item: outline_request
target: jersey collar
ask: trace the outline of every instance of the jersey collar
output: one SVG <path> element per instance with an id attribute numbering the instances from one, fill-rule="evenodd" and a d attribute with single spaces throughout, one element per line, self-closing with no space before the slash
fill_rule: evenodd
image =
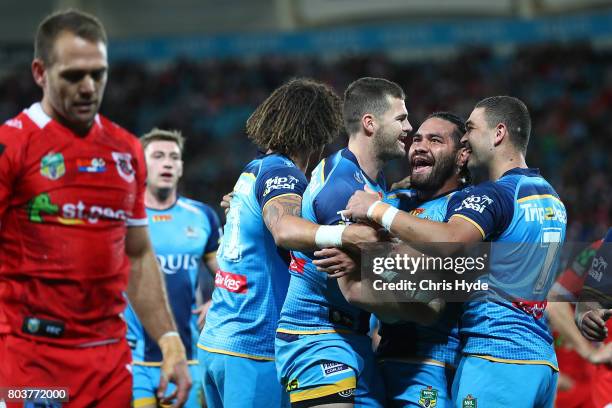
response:
<path id="1" fill-rule="evenodd" d="M 534 177 L 535 176 L 540 176 L 540 172 L 538 168 L 522 168 L 516 167 L 505 172 L 502 176 L 502 177 L 512 175 L 521 175 Z"/>
<path id="2" fill-rule="evenodd" d="M 351 161 L 360 169 L 363 175 L 371 184 L 381 186 L 386 191 L 384 175 L 382 171 L 377 175 L 377 181 L 372 180 L 360 166 L 356 157 L 353 152 L 350 151 L 348 147 L 342 150 L 341 153 L 342 157 Z"/>

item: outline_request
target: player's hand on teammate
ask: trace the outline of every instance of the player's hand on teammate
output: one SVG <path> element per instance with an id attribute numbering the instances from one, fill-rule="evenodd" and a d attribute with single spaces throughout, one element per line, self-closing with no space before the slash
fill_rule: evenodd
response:
<path id="1" fill-rule="evenodd" d="M 207 313 L 211 305 L 212 301 L 213 300 L 208 300 L 198 307 L 192 311 L 193 314 L 198 315 L 197 323 L 199 330 L 202 330 L 204 326 L 206 318 Z"/>
<path id="2" fill-rule="evenodd" d="M 354 221 L 363 221 L 367 220 L 367 213 L 370 206 L 380 199 L 379 195 L 375 193 L 360 190 L 355 192 L 351 197 L 347 205 L 346 210 L 343 211 L 343 215 L 350 218 Z"/>
<path id="3" fill-rule="evenodd" d="M 220 203 L 221 208 L 224 210 L 226 216 L 229 211 L 230 207 L 230 202 L 232 198 L 234 193 L 232 192 L 229 193 L 223 196 L 222 200 Z"/>
<path id="4" fill-rule="evenodd" d="M 314 259 L 313 263 L 317 268 L 317 270 L 327 273 L 329 278 L 339 278 L 356 272 L 358 268 L 354 259 L 345 252 L 336 248 L 327 248 L 314 252 L 314 254 L 318 259 Z"/>
<path id="5" fill-rule="evenodd" d="M 354 252 L 359 253 L 363 244 L 372 243 L 381 241 L 381 235 L 378 230 L 368 225 L 362 224 L 349 224 L 344 230 L 342 234 L 342 248 Z"/>
<path id="6" fill-rule="evenodd" d="M 594 310 L 590 310 L 584 313 L 583 317 L 579 320 L 579 328 L 586 339 L 593 341 L 603 341 L 608 335 L 608 330 L 606 326 L 606 322 L 612 315 L 612 309 L 596 309 Z"/>
<path id="7" fill-rule="evenodd" d="M 192 382 L 187 363 L 185 349 L 179 336 L 163 336 L 157 341 L 162 352 L 163 359 L 161 367 L 161 374 L 160 383 L 157 392 L 157 397 L 161 404 L 170 404 L 174 401 L 173 407 L 182 407 L 186 401 L 188 397 Z M 175 391 L 164 397 L 169 382 L 173 382 L 176 386 Z"/>

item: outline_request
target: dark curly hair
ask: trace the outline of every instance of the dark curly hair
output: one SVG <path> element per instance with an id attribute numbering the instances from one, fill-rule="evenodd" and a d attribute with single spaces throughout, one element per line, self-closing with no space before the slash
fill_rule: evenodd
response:
<path id="1" fill-rule="evenodd" d="M 265 151 L 269 149 L 289 157 L 305 152 L 312 152 L 330 143 L 339 133 L 342 128 L 342 101 L 332 88 L 325 84 L 310 79 L 298 78 L 290 81 L 276 89 L 263 103 L 259 105 L 246 122 L 246 132 L 249 138 L 261 149 Z"/>

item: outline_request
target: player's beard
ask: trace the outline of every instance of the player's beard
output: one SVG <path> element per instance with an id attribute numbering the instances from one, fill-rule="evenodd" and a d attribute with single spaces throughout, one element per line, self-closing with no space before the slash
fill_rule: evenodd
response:
<path id="1" fill-rule="evenodd" d="M 388 132 L 386 127 L 381 127 L 374 136 L 374 147 L 377 157 L 384 162 L 400 158 L 405 157 L 405 150 L 399 147 L 398 138 L 399 135 Z"/>
<path id="2" fill-rule="evenodd" d="M 428 174 L 422 177 L 419 175 L 412 175 L 410 183 L 412 188 L 423 191 L 429 192 L 438 190 L 447 180 L 455 174 L 456 167 L 455 162 L 455 154 L 449 154 L 435 159 L 435 162 Z"/>

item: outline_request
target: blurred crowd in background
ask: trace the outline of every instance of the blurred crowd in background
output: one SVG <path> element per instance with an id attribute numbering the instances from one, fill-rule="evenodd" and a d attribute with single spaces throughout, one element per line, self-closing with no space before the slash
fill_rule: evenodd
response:
<path id="1" fill-rule="evenodd" d="M 162 67 L 144 63 L 112 63 L 101 113 L 139 136 L 154 126 L 181 130 L 188 140 L 184 154 L 185 170 L 181 191 L 187 196 L 217 206 L 222 196 L 231 190 L 243 166 L 258 153 L 244 133 L 246 120 L 254 109 L 276 87 L 292 77 L 311 77 L 332 84 L 340 94 L 351 81 L 363 76 L 379 76 L 398 82 L 406 92 L 410 120 L 415 130 L 428 113 L 447 109 L 467 117 L 475 103 L 484 97 L 501 94 L 516 96 L 525 101 L 531 111 L 533 126 L 527 161 L 530 166 L 538 167 L 559 193 L 568 210 L 568 241 L 588 242 L 601 237 L 612 223 L 612 190 L 609 185 L 612 167 L 612 50 L 594 50 L 586 42 L 562 45 L 532 46 L 502 53 L 482 48 L 467 49 L 459 53 L 426 61 L 394 60 L 385 55 L 351 56 L 328 59 L 270 57 L 255 61 L 201 61 L 181 59 Z M 32 79 L 28 65 L 16 68 L 0 80 L 0 120 L 6 120 L 40 98 L 41 93 Z M 395 162 L 386 174 L 389 182 L 395 181 L 407 175 L 407 163 Z M 342 134 L 330 149 L 343 146 L 346 139 Z"/>

